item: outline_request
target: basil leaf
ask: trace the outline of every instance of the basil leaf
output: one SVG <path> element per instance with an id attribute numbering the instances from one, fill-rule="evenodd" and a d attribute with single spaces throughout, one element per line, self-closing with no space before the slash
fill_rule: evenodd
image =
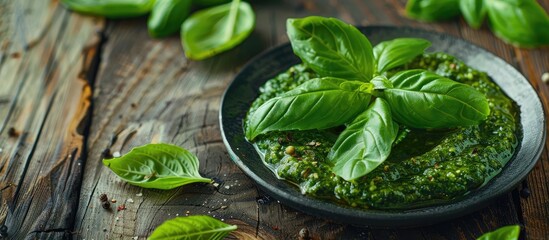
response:
<path id="1" fill-rule="evenodd" d="M 222 4 L 230 2 L 232 0 L 193 0 L 192 3 L 197 5 L 205 7 Z"/>
<path id="2" fill-rule="evenodd" d="M 455 17 L 460 14 L 459 7 L 459 0 L 409 0 L 406 5 L 406 12 L 409 17 L 419 20 L 429 22 L 441 20 L 446 20 Z"/>
<path id="3" fill-rule="evenodd" d="M 534 47 L 549 44 L 549 17 L 542 7 L 534 0 L 487 0 L 485 2 L 492 31 L 506 42 L 523 47 Z"/>
<path id="4" fill-rule="evenodd" d="M 185 51 L 185 55 L 190 59 L 197 60 L 202 60 L 230 49 L 239 44 L 250 35 L 253 30 L 255 23 L 255 16 L 253 10 L 247 2 L 240 2 L 240 0 L 233 0 L 233 2 L 197 11 L 184 21 L 181 30 L 182 45 Z"/>
<path id="5" fill-rule="evenodd" d="M 298 19 L 287 19 L 287 31 L 294 53 L 307 65 L 322 77 L 334 77 L 352 80 L 368 81 L 372 78 L 374 67 L 372 49 L 371 45 L 367 38 L 357 29 L 353 26 L 334 18 L 326 18 L 314 16 Z"/>
<path id="6" fill-rule="evenodd" d="M 373 89 L 377 90 L 381 90 L 389 88 L 393 88 L 393 84 L 384 76 L 382 75 L 378 75 L 371 80 L 371 84 L 373 85 Z M 373 94 L 375 94 L 375 92 L 370 92 Z"/>
<path id="7" fill-rule="evenodd" d="M 87 14 L 102 16 L 110 18 L 119 18 L 132 17 L 144 15 L 151 11 L 155 0 L 61 0 L 62 4 L 68 8 L 74 11 Z"/>
<path id="8" fill-rule="evenodd" d="M 212 180 L 201 177 L 198 171 L 199 161 L 196 156 L 184 149 L 174 145 L 166 144 L 149 144 L 144 146 L 134 148 L 128 153 L 120 157 L 111 159 L 104 159 L 103 164 L 109 168 L 122 179 L 130 184 L 146 188 L 167 189 L 172 189 L 186 184 L 198 182 L 204 182 L 208 183 Z"/>
<path id="9" fill-rule="evenodd" d="M 218 220 L 215 218 L 205 215 L 195 215 L 197 216 L 179 217 L 166 221 L 156 228 L 153 233 L 149 236 L 148 240 L 171 239 L 200 239 L 219 240 L 223 239 L 231 232 L 237 229 L 237 225 L 230 225 Z"/>
<path id="10" fill-rule="evenodd" d="M 191 0 L 157 0 L 155 3 L 151 13 L 148 20 L 148 31 L 151 36 L 156 38 L 160 37 L 164 37 L 172 34 L 180 30 L 182 22 L 189 16 L 191 4 Z"/>
<path id="11" fill-rule="evenodd" d="M 486 119 L 490 112 L 487 100 L 485 96 L 470 86 L 456 82 L 425 70 L 406 70 L 398 73 L 389 79 L 394 87 L 382 90 L 378 95 L 386 100 L 389 104 L 393 114 L 393 118 L 398 122 L 407 126 L 417 128 L 447 128 L 459 126 L 477 125 L 482 121 Z"/>
<path id="12" fill-rule="evenodd" d="M 430 42 L 424 39 L 418 38 L 398 38 L 396 39 L 382 42 L 376 45 L 373 49 L 373 53 L 374 57 L 377 67 L 377 72 L 382 73 L 393 68 L 407 63 L 419 55 L 423 54 L 426 48 L 432 44 Z"/>
<path id="13" fill-rule="evenodd" d="M 470 26 L 476 29 L 478 29 L 482 24 L 486 15 L 486 9 L 484 5 L 484 0 L 460 0 L 459 3 L 460 9 L 462 14 L 464 18 Z"/>
<path id="14" fill-rule="evenodd" d="M 502 227 L 494 231 L 486 233 L 476 239 L 478 240 L 517 240 L 519 239 L 520 231 L 520 226 L 516 225 L 512 225 L 508 226 Z"/>
<path id="15" fill-rule="evenodd" d="M 363 87 L 370 84 L 357 81 L 349 81 L 342 79 L 328 77 L 314 79 L 307 81 L 294 89 L 285 93 L 278 97 L 273 98 L 265 102 L 254 111 L 249 113 L 246 129 L 246 136 L 249 140 L 253 140 L 257 135 L 271 131 L 323 129 L 339 126 L 350 121 L 356 116 L 367 108 L 371 95 L 365 92 L 368 87 Z"/>
<path id="16" fill-rule="evenodd" d="M 329 153 L 328 157 L 334 164 L 332 171 L 337 175 L 348 181 L 364 176 L 373 170 L 386 160 L 390 154 L 392 145 L 398 133 L 398 125 L 392 120 L 391 111 L 388 104 L 382 98 L 377 98 L 371 106 L 366 111 L 361 114 L 340 134 L 336 142 Z"/>

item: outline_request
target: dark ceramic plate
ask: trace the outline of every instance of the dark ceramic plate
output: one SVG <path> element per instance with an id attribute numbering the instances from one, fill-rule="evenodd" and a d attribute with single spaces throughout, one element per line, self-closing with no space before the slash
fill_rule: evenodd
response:
<path id="1" fill-rule="evenodd" d="M 431 224 L 459 217 L 484 207 L 497 197 L 510 191 L 529 173 L 541 155 L 546 136 L 545 122 L 542 105 L 536 93 L 530 84 L 518 71 L 501 59 L 489 52 L 468 42 L 448 35 L 409 28 L 385 27 L 365 27 L 359 28 L 369 39 L 373 46 L 381 41 L 401 37 L 418 37 L 430 40 L 433 46 L 427 50 L 435 52 L 442 51 L 455 56 L 474 68 L 487 72 L 504 91 L 510 97 L 519 105 L 521 125 L 523 126 L 523 137 L 514 157 L 504 168 L 501 173 L 494 178 L 486 185 L 461 198 L 443 205 L 400 211 L 364 210 L 350 208 L 304 195 L 294 186 L 277 178 L 264 164 L 252 145 L 245 140 L 242 121 L 253 100 L 257 97 L 259 87 L 268 80 L 301 61 L 293 54 L 290 44 L 282 45 L 260 55 L 248 63 L 236 77 L 224 94 L 220 114 L 220 123 L 224 142 L 233 161 L 266 192 L 284 204 L 309 214 L 339 222 L 357 225 L 367 225 L 373 227 L 408 227 Z"/>

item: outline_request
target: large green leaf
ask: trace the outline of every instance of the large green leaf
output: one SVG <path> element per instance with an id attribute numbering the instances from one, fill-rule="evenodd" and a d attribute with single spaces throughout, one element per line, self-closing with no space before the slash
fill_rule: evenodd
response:
<path id="1" fill-rule="evenodd" d="M 369 104 L 371 95 L 361 88 L 367 88 L 372 84 L 355 81 L 347 81 L 343 79 L 333 78 L 327 77 L 314 79 L 307 81 L 294 89 L 278 97 L 273 98 L 265 102 L 254 111 L 249 114 L 246 129 L 246 136 L 249 140 L 253 140 L 257 135 L 271 131 L 323 129 L 339 126 L 351 121 L 356 116 L 365 110 Z"/>
<path id="2" fill-rule="evenodd" d="M 406 7 L 406 12 L 409 17 L 419 20 L 429 22 L 449 19 L 458 16 L 460 12 L 459 7 L 459 0 L 408 0 Z"/>
<path id="3" fill-rule="evenodd" d="M 372 48 L 370 43 L 366 37 L 357 29 L 353 26 L 334 18 L 326 18 L 314 16 L 298 19 L 287 19 L 287 31 L 294 53 L 301 58 L 304 63 L 311 68 L 322 77 L 336 77 L 351 80 L 368 81 L 372 78 L 374 67 Z"/>
<path id="4" fill-rule="evenodd" d="M 432 44 L 427 40 L 419 38 L 398 38 L 391 40 L 382 42 L 376 45 L 373 49 L 374 58 L 376 63 L 378 73 L 382 73 L 393 68 L 407 63 L 419 55 L 423 54 L 426 48 Z"/>
<path id="5" fill-rule="evenodd" d="M 392 145 L 398 133 L 398 125 L 392 120 L 391 111 L 387 103 L 382 98 L 377 98 L 371 106 L 366 111 L 361 114 L 341 133 L 331 150 L 328 157 L 334 163 L 333 172 L 337 175 L 348 181 L 361 177 L 372 171 L 387 159 L 391 151 Z"/>
<path id="6" fill-rule="evenodd" d="M 187 184 L 197 182 L 211 182 L 211 180 L 206 178 L 201 177 L 198 171 L 199 161 L 193 154 L 186 150 L 177 146 L 168 144 L 149 144 L 144 146 L 134 148 L 128 153 L 120 157 L 109 159 L 104 159 L 103 164 L 108 167 L 121 178 L 130 184 L 146 188 L 167 189 L 172 189 Z"/>
<path id="7" fill-rule="evenodd" d="M 456 82 L 425 70 L 410 70 L 397 73 L 389 79 L 394 87 L 381 90 L 379 96 L 387 100 L 391 108 L 395 120 L 404 125 L 416 128 L 447 128 L 461 126 L 476 125 L 486 119 L 490 111 L 486 97 L 481 93 L 470 86 Z"/>
<path id="8" fill-rule="evenodd" d="M 517 240 L 519 239 L 520 231 L 520 226 L 516 225 L 512 225 L 508 226 L 502 227 L 494 231 L 486 233 L 476 239 L 478 240 Z"/>
<path id="9" fill-rule="evenodd" d="M 117 18 L 132 17 L 144 15 L 151 11 L 154 4 L 154 0 L 61 0 L 61 2 L 71 10 L 83 13 L 88 14 L 103 16 L 111 18 Z"/>
<path id="10" fill-rule="evenodd" d="M 459 3 L 461 12 L 464 18 L 471 27 L 475 28 L 479 28 L 482 24 L 486 15 L 486 9 L 484 3 L 485 0 L 460 0 Z"/>
<path id="11" fill-rule="evenodd" d="M 190 12 L 191 0 L 157 0 L 154 6 L 147 22 L 148 26 L 148 31 L 151 36 L 156 37 L 164 37 L 172 34 L 180 30 L 181 26 L 183 22 L 188 16 Z"/>
<path id="12" fill-rule="evenodd" d="M 203 215 L 195 215 L 197 216 L 179 217 L 166 221 L 156 228 L 153 233 L 149 236 L 148 240 L 219 240 L 223 239 L 231 232 L 237 229 L 237 225 L 230 225 L 209 216 Z"/>
<path id="13" fill-rule="evenodd" d="M 240 2 L 240 0 L 233 0 L 233 2 L 197 11 L 184 21 L 181 30 L 182 45 L 185 51 L 185 55 L 190 59 L 197 60 L 202 60 L 235 47 L 247 38 L 253 30 L 255 23 L 255 16 L 253 10 L 247 2 Z"/>
<path id="14" fill-rule="evenodd" d="M 485 0 L 487 10 L 491 28 L 496 35 L 505 41 L 512 44 L 524 47 L 534 47 L 549 44 L 549 17 L 542 7 L 534 0 Z"/>

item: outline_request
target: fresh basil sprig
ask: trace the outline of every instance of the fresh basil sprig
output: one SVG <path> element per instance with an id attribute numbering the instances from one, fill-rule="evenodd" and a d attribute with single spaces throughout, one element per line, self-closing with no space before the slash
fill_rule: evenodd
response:
<path id="1" fill-rule="evenodd" d="M 460 12 L 459 7 L 459 0 L 409 0 L 406 5 L 406 12 L 409 17 L 422 21 L 430 22 L 434 21 L 443 20 L 449 19 L 459 15 Z"/>
<path id="2" fill-rule="evenodd" d="M 234 0 L 230 3 L 220 5 L 195 12 L 186 20 L 181 27 L 181 34 L 182 44 L 185 51 L 185 55 L 190 59 L 197 60 L 202 60 L 230 49 L 239 44 L 250 35 L 255 25 L 255 16 L 253 10 L 247 2 L 242 2 L 239 0 Z"/>
<path id="3" fill-rule="evenodd" d="M 151 11 L 155 0 L 61 0 L 62 3 L 70 9 L 81 13 L 104 16 L 110 18 L 119 18 L 132 17 L 144 15 Z"/>
<path id="4" fill-rule="evenodd" d="M 208 183 L 212 181 L 208 178 L 204 178 L 198 173 L 199 162 L 196 156 L 184 149 L 175 145 L 165 144 L 149 144 L 144 146 L 134 148 L 128 153 L 120 157 L 109 159 L 104 159 L 103 164 L 108 167 L 121 178 L 130 184 L 146 188 L 167 189 L 172 189 L 189 183 L 202 182 Z"/>
<path id="5" fill-rule="evenodd" d="M 370 172 L 386 160 L 390 153 L 392 145 L 398 134 L 398 123 L 414 128 L 447 128 L 477 124 L 486 119 L 489 113 L 488 103 L 485 96 L 471 87 L 424 70 L 412 70 L 399 72 L 389 79 L 384 76 L 383 72 L 406 63 L 424 51 L 431 43 L 421 39 L 397 39 L 380 43 L 373 50 L 366 37 L 355 28 L 336 19 L 317 17 L 308 17 L 301 19 L 289 19 L 287 24 L 289 37 L 294 51 L 303 61 L 309 67 L 323 78 L 312 79 L 277 97 L 270 99 L 248 114 L 245 129 L 247 140 L 253 140 L 256 136 L 272 131 L 322 129 L 348 124 L 346 129 L 339 136 L 328 157 L 333 165 L 332 171 L 337 175 L 347 180 L 353 180 Z M 372 95 L 376 96 L 374 103 L 370 101 Z"/>
<path id="6" fill-rule="evenodd" d="M 398 122 L 410 127 L 417 128 L 447 128 L 461 126 L 477 125 L 488 117 L 490 110 L 485 96 L 468 85 L 462 84 L 435 74 L 425 70 L 418 69 L 399 72 L 389 79 L 393 87 L 387 88 L 374 95 L 384 98 L 389 104 L 393 114 L 394 119 Z"/>
<path id="7" fill-rule="evenodd" d="M 486 233 L 476 239 L 478 240 L 517 240 L 519 239 L 520 231 L 520 226 L 516 225 L 510 225 L 508 226 L 502 227 L 491 232 Z"/>
<path id="8" fill-rule="evenodd" d="M 410 61 L 414 58 L 424 53 L 425 49 L 429 47 L 432 44 L 430 42 L 424 39 L 416 38 L 398 38 L 396 39 L 382 42 L 376 45 L 373 49 L 373 53 L 377 68 L 377 73 L 382 73 L 395 67 L 400 66 Z"/>
<path id="9" fill-rule="evenodd" d="M 334 161 L 333 172 L 347 181 L 352 180 L 365 175 L 373 170 L 388 158 L 391 151 L 392 145 L 398 133 L 398 124 L 393 121 L 391 115 L 391 110 L 385 100 L 377 98 L 369 108 L 355 118 L 339 136 L 327 157 Z"/>
<path id="10" fill-rule="evenodd" d="M 218 220 L 218 219 L 205 215 L 195 215 L 197 216 L 179 217 L 166 221 L 156 228 L 147 240 L 185 239 L 190 240 L 206 239 L 211 240 L 219 240 L 223 239 L 231 232 L 237 229 L 237 225 L 230 225 Z"/>
<path id="11" fill-rule="evenodd" d="M 273 98 L 265 102 L 248 116 L 248 125 L 246 129 L 246 139 L 253 140 L 257 135 L 275 130 L 297 130 L 324 129 L 339 126 L 352 120 L 358 114 L 362 112 L 368 107 L 371 95 L 365 90 L 361 91 L 361 87 L 368 88 L 371 84 L 355 81 L 349 81 L 337 78 L 325 77 L 310 80 L 278 97 Z"/>
<path id="12" fill-rule="evenodd" d="M 150 15 L 147 23 L 148 27 L 149 34 L 153 37 L 159 38 L 167 36 L 172 34 L 180 30 L 181 25 L 188 16 L 190 12 L 191 0 L 157 0 L 155 3 Z"/>
<path id="13" fill-rule="evenodd" d="M 549 44 L 549 16 L 539 4 L 534 0 L 485 0 L 487 10 L 491 28 L 494 33 L 505 41 L 512 44 L 525 47 L 535 47 Z"/>
<path id="14" fill-rule="evenodd" d="M 374 71 L 372 47 L 368 39 L 357 29 L 353 26 L 336 19 L 313 16 L 300 19 L 287 19 L 287 31 L 294 53 L 307 65 L 320 75 L 341 78 L 349 80 L 369 81 L 372 77 Z"/>
<path id="15" fill-rule="evenodd" d="M 460 10 L 464 18 L 470 26 L 476 29 L 478 29 L 482 24 L 486 16 L 486 8 L 484 2 L 484 0 L 460 0 L 459 2 L 460 6 Z"/>

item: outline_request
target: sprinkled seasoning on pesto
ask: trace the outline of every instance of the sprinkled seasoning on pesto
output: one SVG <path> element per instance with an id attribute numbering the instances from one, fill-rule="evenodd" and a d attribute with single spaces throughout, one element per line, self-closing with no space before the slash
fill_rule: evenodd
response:
<path id="1" fill-rule="evenodd" d="M 329 199 L 336 202 L 358 208 L 403 209 L 432 205 L 448 201 L 464 195 L 481 186 L 498 173 L 513 155 L 518 142 L 517 135 L 518 115 L 514 104 L 485 73 L 472 69 L 450 55 L 439 53 L 422 55 L 401 68 L 390 71 L 387 75 L 405 69 L 427 69 L 440 75 L 471 86 L 486 95 L 490 108 L 490 114 L 486 121 L 476 126 L 462 127 L 446 130 L 431 130 L 411 129 L 401 126 L 391 154 L 387 160 L 367 175 L 351 181 L 347 181 L 333 174 L 327 156 L 337 137 L 345 127 L 323 130 L 271 132 L 257 137 L 254 143 L 266 163 L 279 178 L 287 180 L 298 185 L 303 194 Z M 313 71 L 301 65 L 296 65 L 268 82 L 260 88 L 261 94 L 252 105 L 252 111 L 267 100 L 294 88 L 304 82 L 317 76 Z"/>

